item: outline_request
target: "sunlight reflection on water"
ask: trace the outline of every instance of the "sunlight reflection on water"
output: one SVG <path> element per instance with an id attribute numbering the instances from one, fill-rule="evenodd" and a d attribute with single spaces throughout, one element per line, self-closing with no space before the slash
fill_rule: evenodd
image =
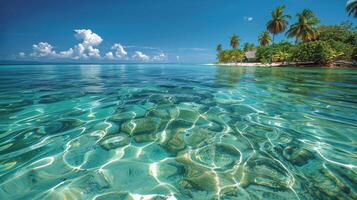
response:
<path id="1" fill-rule="evenodd" d="M 357 71 L 348 69 L 314 69 L 241 67 L 224 67 L 189 65 L 82 65 L 0 66 L 0 199 L 207 199 L 357 199 L 356 151 L 357 131 Z"/>

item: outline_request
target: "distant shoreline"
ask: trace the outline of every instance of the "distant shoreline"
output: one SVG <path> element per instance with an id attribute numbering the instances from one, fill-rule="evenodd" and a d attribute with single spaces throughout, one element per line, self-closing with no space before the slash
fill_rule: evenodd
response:
<path id="1" fill-rule="evenodd" d="M 357 68 L 357 67 L 356 63 L 354 63 L 346 61 L 337 61 L 332 63 L 324 65 L 322 64 L 318 64 L 311 62 L 287 62 L 283 63 L 283 62 L 263 63 L 256 62 L 252 63 L 243 63 L 245 62 L 237 63 L 212 63 L 208 65 L 228 66 L 248 67 L 285 67 L 289 66 L 296 67 L 316 67 L 335 68 Z"/>

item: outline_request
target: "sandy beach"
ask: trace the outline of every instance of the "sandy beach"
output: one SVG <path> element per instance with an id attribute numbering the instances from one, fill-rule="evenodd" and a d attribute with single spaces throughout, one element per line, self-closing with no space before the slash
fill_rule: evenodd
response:
<path id="1" fill-rule="evenodd" d="M 282 66 L 289 65 L 286 63 L 280 63 L 282 62 L 276 63 L 261 63 L 257 62 L 255 63 L 223 63 L 213 64 L 213 65 L 230 66 L 241 66 L 252 67 L 256 67 L 260 66 L 267 67 Z"/>
<path id="2" fill-rule="evenodd" d="M 252 63 L 243 63 L 245 62 L 239 63 L 213 63 L 207 65 L 229 66 L 233 66 L 250 67 L 277 67 L 290 66 L 309 67 L 321 67 L 336 68 L 340 67 L 355 68 L 356 66 L 357 65 L 352 62 L 347 61 L 339 60 L 341 61 L 336 61 L 332 63 L 324 65 L 320 65 L 312 62 L 283 62 L 263 63 L 256 62 Z"/>

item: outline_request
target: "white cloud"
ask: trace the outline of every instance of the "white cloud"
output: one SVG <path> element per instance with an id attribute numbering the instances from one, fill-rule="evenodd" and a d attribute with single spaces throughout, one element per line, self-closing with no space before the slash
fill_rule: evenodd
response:
<path id="1" fill-rule="evenodd" d="M 26 57 L 26 54 L 23 52 L 19 52 L 18 56 L 22 58 Z"/>
<path id="2" fill-rule="evenodd" d="M 153 56 L 151 60 L 154 61 L 163 61 L 167 60 L 167 55 L 164 53 L 160 53 L 160 54 Z"/>
<path id="3" fill-rule="evenodd" d="M 115 43 L 111 48 L 111 50 L 114 50 L 114 54 L 112 51 L 107 52 L 105 56 L 105 58 L 112 60 L 115 59 L 127 59 L 127 56 L 128 54 L 124 48 L 124 46 L 119 43 Z"/>
<path id="4" fill-rule="evenodd" d="M 89 29 L 76 29 L 75 32 L 75 37 L 80 40 L 84 40 L 82 42 L 76 45 L 75 44 L 74 50 L 71 56 L 75 59 L 84 58 L 84 59 L 89 58 L 101 58 L 99 49 L 93 47 L 100 45 L 103 40 L 99 35 L 93 32 Z"/>
<path id="5" fill-rule="evenodd" d="M 113 50 L 115 50 L 115 56 L 118 58 L 122 59 L 126 57 L 127 55 L 127 53 L 122 45 L 118 43 L 114 44 L 111 48 Z"/>
<path id="6" fill-rule="evenodd" d="M 34 57 L 54 57 L 56 56 L 56 52 L 53 50 L 53 46 L 50 44 L 46 42 L 40 42 L 37 44 L 32 45 L 33 51 L 30 55 Z"/>
<path id="7" fill-rule="evenodd" d="M 100 36 L 93 32 L 89 29 L 75 29 L 77 30 L 73 30 L 76 32 L 75 37 L 80 40 L 83 40 L 82 44 L 86 47 L 92 46 L 96 46 L 100 44 L 103 40 Z"/>
<path id="8" fill-rule="evenodd" d="M 110 60 L 113 60 L 114 58 L 114 56 L 112 52 L 107 52 L 105 55 L 106 58 Z"/>
<path id="9" fill-rule="evenodd" d="M 251 20 L 252 22 L 254 18 L 249 16 L 247 16 L 243 18 L 245 20 L 250 22 Z"/>
<path id="10" fill-rule="evenodd" d="M 133 56 L 131 57 L 134 59 L 142 61 L 149 61 L 150 59 L 150 57 L 139 51 L 135 51 Z"/>
<path id="11" fill-rule="evenodd" d="M 203 48 L 199 48 L 193 47 L 195 48 L 177 48 L 180 50 L 187 51 L 185 50 L 194 51 L 206 51 L 210 49 Z"/>
<path id="12" fill-rule="evenodd" d="M 105 59 L 112 60 L 119 59 L 143 61 L 147 62 L 152 61 L 164 61 L 168 60 L 168 55 L 158 48 L 154 47 L 127 46 L 123 45 L 119 43 L 114 43 L 109 50 L 105 55 L 101 56 L 100 51 L 97 47 L 103 42 L 103 39 L 97 34 L 93 32 L 89 29 L 74 29 L 75 34 L 74 35 L 80 42 L 67 50 L 60 51 L 56 52 L 53 46 L 46 42 L 40 42 L 32 46 L 33 50 L 29 55 L 29 56 L 37 58 L 43 57 L 53 59 L 51 58 L 64 59 L 91 59 L 89 58 L 98 59 Z M 18 53 L 18 57 L 24 57 L 27 55 L 23 52 Z M 127 52 L 125 48 L 136 48 L 136 51 L 131 51 Z M 201 48 L 192 48 L 192 50 L 197 51 L 201 51 L 206 50 Z M 146 49 L 145 52 L 149 51 L 149 55 L 143 53 L 140 49 Z"/>
<path id="13" fill-rule="evenodd" d="M 73 52 L 74 52 L 72 48 L 68 49 L 67 51 L 63 51 L 59 52 L 58 57 L 61 58 L 71 58 L 73 54 Z"/>
<path id="14" fill-rule="evenodd" d="M 100 58 L 101 56 L 100 57 L 100 53 L 99 49 L 97 49 L 92 46 L 88 46 L 87 50 L 88 54 L 88 57 L 95 58 Z"/>
<path id="15" fill-rule="evenodd" d="M 83 44 L 79 43 L 80 44 L 75 45 L 73 49 L 73 51 L 71 57 L 71 58 L 76 59 L 84 58 L 84 59 L 88 58 L 87 54 L 85 53 L 86 49 Z"/>
<path id="16" fill-rule="evenodd" d="M 100 45 L 103 40 L 100 36 L 93 32 L 89 29 L 75 29 L 75 37 L 80 40 L 82 40 L 81 42 L 73 47 L 65 51 L 61 51 L 57 53 L 53 50 L 53 46 L 46 42 L 42 42 L 33 45 L 33 51 L 30 55 L 34 57 L 62 58 L 78 59 L 83 58 L 85 59 L 90 58 L 101 58 L 100 50 L 94 47 Z"/>
<path id="17" fill-rule="evenodd" d="M 143 46 L 129 45 L 123 46 L 126 48 L 133 48 L 142 50 L 146 49 L 144 50 L 156 50 L 160 51 L 161 49 L 158 47 Z"/>

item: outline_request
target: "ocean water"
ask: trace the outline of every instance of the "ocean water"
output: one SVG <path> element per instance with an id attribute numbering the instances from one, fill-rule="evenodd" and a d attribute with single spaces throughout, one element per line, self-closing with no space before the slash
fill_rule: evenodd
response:
<path id="1" fill-rule="evenodd" d="M 0 66 L 0 199 L 37 199 L 66 200 L 89 199 L 101 200 L 108 199 L 158 200 L 191 199 L 205 200 L 216 199 L 290 199 L 357 199 L 357 69 L 319 69 L 232 67 L 225 67 L 194 65 L 131 65 L 44 65 Z"/>

